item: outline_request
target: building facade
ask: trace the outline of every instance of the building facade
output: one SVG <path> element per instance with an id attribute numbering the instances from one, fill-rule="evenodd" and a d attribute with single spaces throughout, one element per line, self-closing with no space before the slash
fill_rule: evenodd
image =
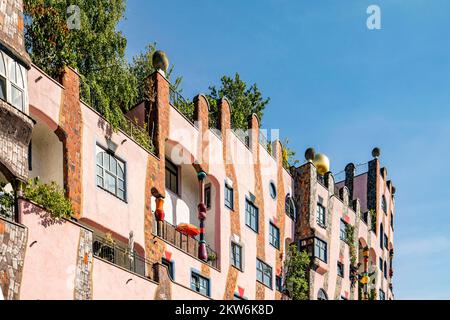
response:
<path id="1" fill-rule="evenodd" d="M 311 255 L 311 265 L 308 273 L 309 299 L 393 299 L 392 280 L 394 197 L 395 190 L 377 156 L 370 161 L 363 173 L 356 174 L 354 164 L 347 165 L 343 181 L 335 182 L 332 173 L 319 174 L 314 161 L 307 161 L 297 168 L 283 168 L 282 144 L 277 139 L 269 144 L 255 114 L 249 121 L 247 131 L 232 131 L 230 102 L 226 99 L 218 100 L 219 114 L 211 114 L 206 96 L 199 95 L 193 99 L 194 111 L 190 116 L 180 112 L 181 96 L 173 91 L 163 72 L 155 72 L 145 80 L 145 99 L 126 114 L 129 124 L 115 130 L 95 109 L 95 102 L 82 100 L 80 74 L 68 67 L 57 82 L 31 63 L 25 50 L 23 38 L 22 4 L 20 0 L 7 0 L 0 8 L 0 181 L 4 186 L 0 198 L 9 190 L 14 196 L 14 206 L 0 206 L 0 299 L 287 299 L 283 277 L 287 245 L 296 244 Z M 73 218 L 55 220 L 45 208 L 25 198 L 20 190 L 30 177 L 47 183 L 54 182 L 65 189 L 74 209 Z"/>

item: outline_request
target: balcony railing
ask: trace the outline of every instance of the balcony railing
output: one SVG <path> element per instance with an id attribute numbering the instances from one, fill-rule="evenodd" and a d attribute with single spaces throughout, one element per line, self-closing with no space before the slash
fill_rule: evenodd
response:
<path id="1" fill-rule="evenodd" d="M 162 224 L 161 233 L 159 236 L 171 244 L 192 256 L 196 258 L 198 257 L 198 251 L 199 241 L 176 230 L 176 227 L 169 223 L 163 220 Z M 218 270 L 218 254 L 207 245 L 208 260 L 207 263 Z M 154 227 L 154 234 L 157 234 L 157 223 L 155 220 Z"/>
<path id="2" fill-rule="evenodd" d="M 194 124 L 194 103 L 192 102 L 187 101 L 184 97 L 171 86 L 170 85 L 169 97 L 169 101 L 171 105 L 177 109 L 180 113 L 184 115 L 187 120 L 193 124 Z"/>
<path id="3" fill-rule="evenodd" d="M 140 275 L 144 277 L 146 276 L 145 268 L 146 264 L 149 265 L 153 265 L 144 258 L 140 256 L 133 250 L 128 249 L 116 244 L 115 242 L 109 239 L 106 239 L 94 233 L 93 242 L 93 250 L 94 256 L 98 257 L 111 263 L 126 269 L 132 272 Z"/>

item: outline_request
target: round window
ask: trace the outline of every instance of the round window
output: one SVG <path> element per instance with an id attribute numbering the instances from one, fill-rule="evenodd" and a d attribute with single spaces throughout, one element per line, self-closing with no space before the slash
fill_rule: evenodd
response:
<path id="1" fill-rule="evenodd" d="M 272 182 L 271 181 L 269 186 L 270 192 L 270 194 L 273 199 L 277 198 L 276 197 L 276 187 L 274 183 Z"/>

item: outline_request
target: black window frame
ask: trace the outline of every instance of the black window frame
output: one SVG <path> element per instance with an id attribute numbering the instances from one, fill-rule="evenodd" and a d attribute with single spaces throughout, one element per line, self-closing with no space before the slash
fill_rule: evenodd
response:
<path id="1" fill-rule="evenodd" d="M 295 221 L 296 219 L 296 211 L 295 204 L 292 197 L 288 194 L 285 199 L 285 212 L 291 219 Z"/>
<path id="2" fill-rule="evenodd" d="M 250 228 L 252 230 L 257 233 L 259 233 L 259 211 L 258 207 L 256 207 L 254 203 L 248 199 L 246 199 L 245 204 L 245 220 L 246 226 Z M 256 226 L 251 225 L 252 221 L 254 221 L 255 225 Z M 250 209 L 252 210 L 250 212 L 249 208 Z"/>
<path id="3" fill-rule="evenodd" d="M 211 292 L 211 288 L 210 279 L 203 276 L 197 272 L 193 271 L 191 271 L 191 277 L 190 288 L 195 291 L 206 296 L 210 297 Z M 193 279 L 196 278 L 197 278 L 199 282 L 200 286 L 201 285 L 201 281 L 205 281 L 203 282 L 208 284 L 207 285 L 206 292 L 202 292 L 201 289 L 203 288 L 195 286 L 194 288 Z"/>
<path id="4" fill-rule="evenodd" d="M 165 169 L 165 188 L 171 191 L 177 195 L 180 195 L 179 191 L 180 180 L 179 182 L 180 176 L 180 171 L 179 166 L 175 165 L 173 162 L 166 158 Z M 172 177 L 174 177 L 176 186 L 175 187 L 175 191 L 172 185 Z"/>
<path id="5" fill-rule="evenodd" d="M 316 216 L 316 223 L 323 228 L 326 228 L 326 208 L 321 203 L 317 203 Z"/>
<path id="6" fill-rule="evenodd" d="M 340 240 L 344 241 L 345 243 L 347 240 L 347 222 L 346 222 L 342 219 L 340 219 Z"/>
<path id="7" fill-rule="evenodd" d="M 207 184 L 205 187 L 204 194 L 205 201 L 205 205 L 207 209 L 211 209 L 211 184 Z"/>
<path id="8" fill-rule="evenodd" d="M 339 261 L 337 261 L 337 275 L 342 278 L 344 278 L 345 272 L 345 267 L 343 263 Z"/>
<path id="9" fill-rule="evenodd" d="M 328 251 L 327 242 L 321 239 L 316 237 L 314 240 L 314 249 L 313 253 L 316 258 L 324 262 L 325 263 L 327 263 L 327 257 Z M 317 254 L 317 250 L 319 250 L 319 252 L 323 251 L 323 258 L 322 256 Z M 321 248 L 318 244 L 324 245 L 324 248 Z"/>
<path id="10" fill-rule="evenodd" d="M 275 285 L 276 291 L 280 292 L 281 294 L 283 291 L 283 283 L 282 279 L 283 280 L 281 276 L 277 275 L 275 277 Z"/>
<path id="11" fill-rule="evenodd" d="M 389 248 L 389 241 L 388 237 L 386 233 L 385 232 L 383 238 L 384 248 L 387 249 Z"/>
<path id="12" fill-rule="evenodd" d="M 224 191 L 224 202 L 225 206 L 231 210 L 234 210 L 234 190 L 231 186 L 226 183 L 225 182 Z"/>
<path id="13" fill-rule="evenodd" d="M 273 268 L 268 264 L 261 260 L 257 258 L 256 265 L 256 278 L 258 282 L 259 282 L 270 289 L 274 288 L 273 287 L 273 283 L 272 285 L 273 279 Z M 266 270 L 262 270 L 261 271 L 260 266 L 264 267 L 270 270 L 270 276 L 264 271 L 268 271 Z M 270 284 L 269 284 L 265 282 L 265 278 L 269 278 Z M 261 279 L 258 278 L 261 273 Z"/>
<path id="14" fill-rule="evenodd" d="M 320 288 L 322 289 L 319 289 L 317 297 L 317 300 L 328 300 L 328 296 L 324 289 Z"/>
<path id="15" fill-rule="evenodd" d="M 242 261 L 243 255 L 242 256 L 243 249 L 242 251 L 242 246 L 237 243 L 233 241 L 231 243 L 231 265 L 241 271 L 243 270 L 242 267 Z M 236 253 L 239 252 L 238 257 L 239 255 L 239 260 L 236 259 Z M 235 249 L 238 249 L 238 251 L 233 250 Z M 237 262 L 239 262 L 239 265 L 237 265 Z"/>
<path id="16" fill-rule="evenodd" d="M 163 257 L 161 260 L 161 264 L 167 267 L 168 269 L 168 273 L 171 279 L 174 280 L 175 280 L 174 275 L 174 262 Z"/>
<path id="17" fill-rule="evenodd" d="M 270 222 L 269 227 L 269 242 L 275 249 L 279 250 L 280 248 L 280 231 L 278 227 L 272 222 Z M 275 235 L 274 236 L 273 231 L 275 231 Z M 275 243 L 272 242 L 274 239 Z"/>

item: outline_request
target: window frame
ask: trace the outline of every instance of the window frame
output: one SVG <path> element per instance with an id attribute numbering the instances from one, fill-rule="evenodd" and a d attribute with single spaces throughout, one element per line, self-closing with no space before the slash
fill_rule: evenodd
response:
<path id="1" fill-rule="evenodd" d="M 171 280 L 175 280 L 175 275 L 174 262 L 173 260 L 169 260 L 163 257 L 162 258 L 160 263 L 168 268 L 168 274 L 171 279 Z"/>
<path id="2" fill-rule="evenodd" d="M 275 249 L 279 250 L 280 248 L 280 229 L 271 221 L 270 220 L 269 227 L 269 242 Z M 271 242 L 275 239 L 275 243 Z M 275 235 L 274 236 L 273 231 L 275 231 Z"/>
<path id="3" fill-rule="evenodd" d="M 180 194 L 180 176 L 181 178 L 180 171 L 180 167 L 173 163 L 170 159 L 166 158 L 165 159 L 165 188 L 169 190 L 173 193 L 179 196 Z M 172 190 L 172 177 L 175 176 L 176 190 Z M 169 173 L 169 185 L 167 185 L 168 180 L 168 174 L 166 173 Z"/>
<path id="4" fill-rule="evenodd" d="M 340 240 L 346 242 L 347 240 L 347 222 L 346 222 L 342 219 L 340 219 Z"/>
<path id="5" fill-rule="evenodd" d="M 290 194 L 287 194 L 285 200 L 285 213 L 294 221 L 296 221 L 296 211 L 295 204 L 292 197 L 291 198 Z"/>
<path id="6" fill-rule="evenodd" d="M 272 181 L 270 181 L 269 184 L 269 193 L 271 198 L 275 200 L 277 197 L 277 189 L 275 183 Z"/>
<path id="7" fill-rule="evenodd" d="M 234 210 L 234 189 L 229 184 L 225 182 L 224 189 L 224 206 L 231 210 Z M 230 199 L 227 198 L 230 197 Z"/>
<path id="8" fill-rule="evenodd" d="M 327 219 L 326 218 L 326 208 L 322 204 L 318 202 L 317 204 L 316 213 L 316 224 L 323 228 L 326 228 Z M 323 211 L 323 212 L 320 210 L 321 208 Z M 322 220 L 321 218 L 322 216 Z"/>
<path id="9" fill-rule="evenodd" d="M 112 152 L 99 144 L 96 144 L 95 161 L 95 180 L 97 187 L 108 193 L 112 195 L 123 202 L 127 203 L 127 163 L 121 158 L 117 156 Z M 110 169 L 106 169 L 105 164 L 105 154 L 112 158 L 116 161 L 116 173 L 113 173 Z M 105 186 L 106 175 L 105 172 L 111 177 L 115 178 L 115 192 L 113 192 L 106 187 Z M 123 178 L 120 178 L 117 173 L 117 169 L 120 164 L 123 166 Z M 98 162 L 98 155 L 102 152 L 102 163 L 101 166 Z M 104 174 L 101 176 L 99 175 L 98 170 L 99 166 Z M 123 181 L 123 190 L 119 186 L 119 181 Z M 119 189 L 123 192 L 123 198 L 119 196 Z M 99 185 L 99 178 L 103 180 L 102 185 Z"/>
<path id="10" fill-rule="evenodd" d="M 325 263 L 327 263 L 328 246 L 327 242 L 317 237 L 315 237 L 314 240 L 314 249 L 313 251 L 314 257 L 324 262 Z M 319 251 L 323 251 L 324 255 L 323 259 L 320 254 L 319 256 L 317 253 L 317 249 L 319 249 Z M 325 248 L 321 248 L 317 245 L 319 244 L 323 244 Z"/>
<path id="11" fill-rule="evenodd" d="M 387 214 L 387 201 L 385 196 L 383 193 L 381 201 L 381 207 L 383 211 L 385 214 L 386 216 Z"/>
<path id="12" fill-rule="evenodd" d="M 283 291 L 283 280 L 281 276 L 277 275 L 275 277 L 275 287 L 276 291 L 281 292 L 279 293 L 283 293 L 284 289 Z"/>
<path id="13" fill-rule="evenodd" d="M 261 260 L 257 258 L 256 265 L 256 280 L 260 283 L 272 290 L 273 288 L 273 268 L 268 264 Z M 260 266 L 264 267 L 270 270 L 270 278 L 268 275 L 265 271 L 268 271 L 266 270 L 260 269 Z M 270 285 L 269 285 L 265 282 L 265 278 L 269 278 L 268 280 L 270 281 Z M 261 274 L 262 275 L 261 280 L 259 278 L 259 274 Z"/>
<path id="14" fill-rule="evenodd" d="M 230 260 L 231 265 L 241 271 L 243 271 L 243 267 L 242 269 L 243 263 L 242 264 L 243 254 L 243 249 L 241 245 L 233 241 L 231 241 L 231 245 L 230 250 L 231 250 L 230 255 L 231 255 Z M 237 261 L 235 257 L 235 252 L 234 248 L 239 248 L 239 266 L 236 265 L 236 261 Z"/>
<path id="15" fill-rule="evenodd" d="M 195 271 L 192 270 L 191 273 L 190 286 L 191 290 L 192 290 L 205 296 L 206 296 L 210 297 L 211 289 L 211 283 L 209 278 L 202 276 L 199 272 Z M 201 281 L 203 281 L 207 284 L 206 293 L 201 291 Z M 196 285 L 194 288 L 194 284 L 193 282 L 194 278 L 197 278 L 199 282 L 199 289 L 198 291 Z"/>
<path id="16" fill-rule="evenodd" d="M 247 227 L 248 227 L 256 233 L 259 233 L 259 210 L 254 203 L 247 198 L 246 197 L 245 206 L 245 223 Z M 251 224 L 253 220 L 255 224 L 254 228 Z M 248 208 L 253 209 L 252 211 L 249 211 Z"/>
<path id="17" fill-rule="evenodd" d="M 337 275 L 342 278 L 346 277 L 345 276 L 345 267 L 343 263 L 339 261 L 337 261 Z"/>
<path id="18" fill-rule="evenodd" d="M 205 205 L 207 209 L 211 209 L 211 201 L 212 191 L 211 184 L 207 184 L 205 187 L 204 193 L 205 199 Z"/>

